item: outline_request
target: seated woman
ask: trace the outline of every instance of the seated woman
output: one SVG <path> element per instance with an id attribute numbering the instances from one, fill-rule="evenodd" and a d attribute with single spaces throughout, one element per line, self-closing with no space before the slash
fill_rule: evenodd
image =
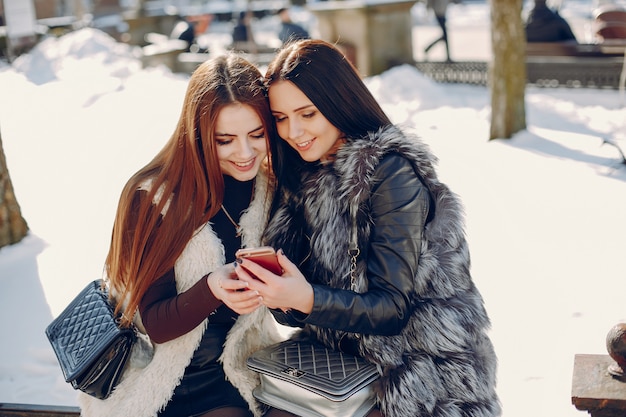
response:
<path id="1" fill-rule="evenodd" d="M 545 0 L 535 0 L 535 4 L 528 17 L 525 27 L 527 42 L 568 42 L 577 43 L 576 37 L 567 21 L 556 11 L 554 11 L 547 6 Z"/>

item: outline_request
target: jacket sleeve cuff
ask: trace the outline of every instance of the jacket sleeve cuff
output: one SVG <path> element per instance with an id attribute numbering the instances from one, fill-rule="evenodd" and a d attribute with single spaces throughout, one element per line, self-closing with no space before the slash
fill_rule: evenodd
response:
<path id="1" fill-rule="evenodd" d="M 314 296 L 313 307 L 311 313 L 307 314 L 296 310 L 292 310 L 288 313 L 293 320 L 301 325 L 308 324 L 314 324 L 318 323 L 321 318 L 321 304 L 320 300 L 324 298 L 323 294 L 324 290 L 321 286 L 317 285 L 312 285 Z"/>

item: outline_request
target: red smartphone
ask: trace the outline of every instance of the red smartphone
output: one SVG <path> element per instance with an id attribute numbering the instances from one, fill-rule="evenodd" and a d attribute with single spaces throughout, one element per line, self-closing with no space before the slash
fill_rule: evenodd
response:
<path id="1" fill-rule="evenodd" d="M 283 272 L 282 268 L 278 262 L 277 256 L 275 250 L 271 247 L 258 247 L 256 248 L 247 248 L 238 250 L 235 255 L 237 258 L 248 259 L 256 263 L 277 275 L 281 275 Z"/>

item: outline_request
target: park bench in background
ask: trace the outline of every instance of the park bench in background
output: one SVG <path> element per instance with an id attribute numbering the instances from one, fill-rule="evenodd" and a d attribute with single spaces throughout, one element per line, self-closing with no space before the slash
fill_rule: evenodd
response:
<path id="1" fill-rule="evenodd" d="M 571 395 L 572 404 L 579 410 L 588 412 L 591 417 L 623 417 L 626 413 L 626 324 L 621 323 L 614 326 L 607 335 L 606 342 L 608 355 L 599 355 L 579 354 L 575 355 Z"/>
<path id="2" fill-rule="evenodd" d="M 626 66 L 624 62 L 626 51 L 626 9 L 612 4 L 607 4 L 594 9 L 592 26 L 594 31 L 594 43 L 583 44 L 567 42 L 526 43 L 526 66 L 528 83 L 543 87 L 579 87 L 623 89 L 626 82 Z M 415 64 L 418 69 L 433 80 L 441 82 L 463 83 L 488 85 L 488 65 L 484 62 L 419 62 Z"/>
<path id="3" fill-rule="evenodd" d="M 526 63 L 528 83 L 544 87 L 556 87 L 563 86 L 570 87 L 619 88 L 622 71 L 624 67 L 624 53 L 626 49 L 626 40 L 617 39 L 599 44 L 547 43 L 529 43 L 527 46 Z M 488 85 L 488 63 L 474 61 L 466 62 L 415 62 L 417 69 L 433 80 L 446 83 L 463 83 L 481 85 Z"/>
<path id="4" fill-rule="evenodd" d="M 554 43 L 528 43 L 526 53 L 527 74 L 528 82 L 536 85 L 550 87 L 562 86 L 573 87 L 618 88 L 620 84 L 620 78 L 624 64 L 624 52 L 626 48 L 626 41 L 616 39 L 615 41 L 596 44 Z"/>
<path id="5" fill-rule="evenodd" d="M 184 52 L 177 55 L 175 65 L 173 69 L 174 72 L 185 73 L 190 74 L 202 63 L 213 56 L 211 53 L 200 53 Z M 257 66 L 264 66 L 268 65 L 275 55 L 276 51 L 273 49 L 266 48 L 255 52 L 243 52 L 239 51 L 239 54 Z"/>
<path id="6" fill-rule="evenodd" d="M 3 417 L 80 417 L 80 411 L 78 407 L 66 406 L 24 404 L 12 403 L 0 403 L 0 416 Z"/>

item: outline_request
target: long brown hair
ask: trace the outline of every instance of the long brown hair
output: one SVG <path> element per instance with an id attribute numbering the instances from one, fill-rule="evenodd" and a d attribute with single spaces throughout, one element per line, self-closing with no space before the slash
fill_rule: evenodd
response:
<path id="1" fill-rule="evenodd" d="M 117 298 L 126 304 L 122 324 L 126 325 L 130 323 L 140 301 L 149 286 L 173 267 L 193 233 L 219 211 L 224 195 L 224 182 L 217 155 L 214 126 L 221 109 L 229 104 L 240 103 L 248 105 L 254 109 L 262 121 L 268 142 L 274 131 L 273 119 L 270 112 L 260 73 L 254 65 L 234 54 L 228 54 L 207 61 L 199 66 L 191 76 L 186 92 L 180 117 L 172 136 L 155 158 L 130 178 L 122 191 L 113 228 L 111 243 L 105 266 L 107 276 Z"/>

